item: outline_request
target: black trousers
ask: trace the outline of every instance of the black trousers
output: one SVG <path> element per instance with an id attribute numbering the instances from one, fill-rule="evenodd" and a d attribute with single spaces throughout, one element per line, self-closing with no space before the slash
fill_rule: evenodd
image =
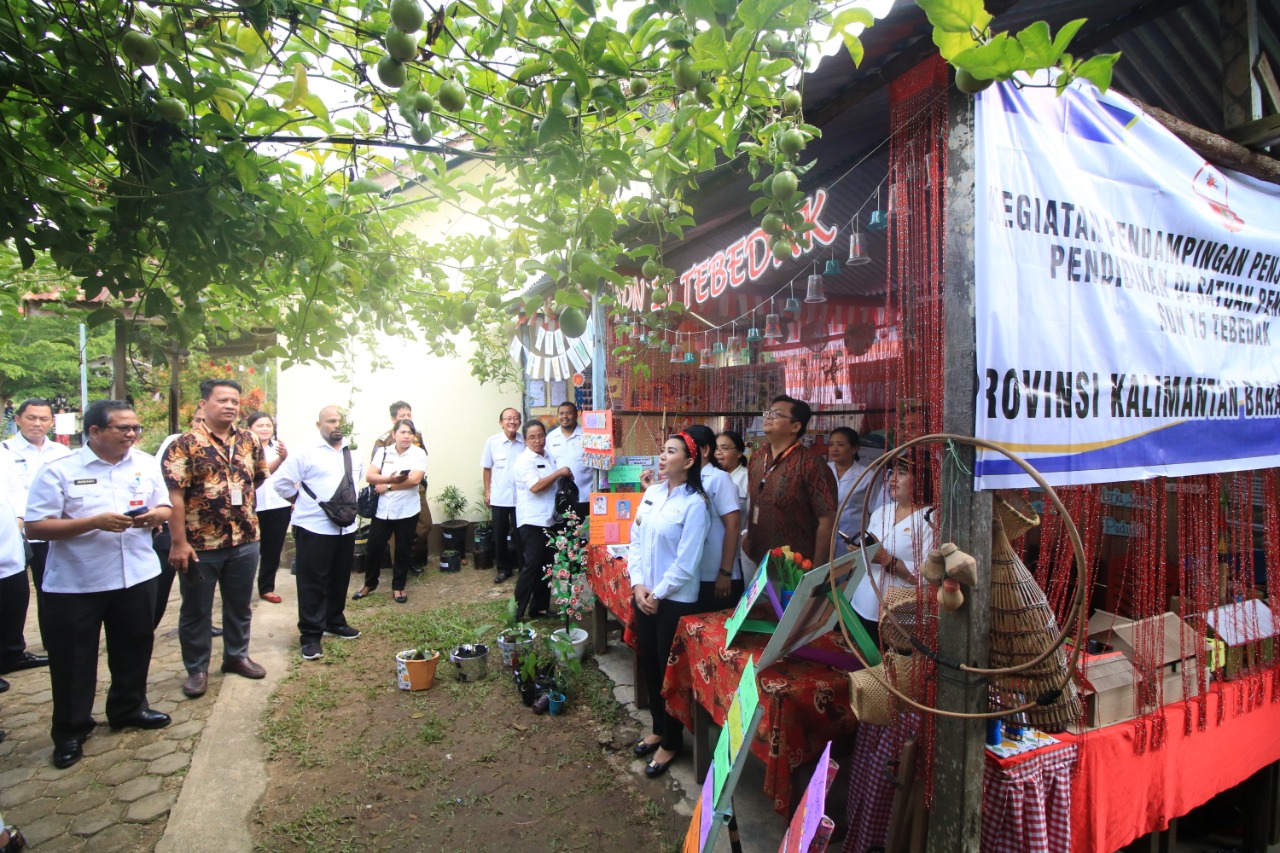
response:
<path id="1" fill-rule="evenodd" d="M 302 643 L 320 642 L 324 630 L 346 626 L 344 610 L 354 557 L 355 533 L 336 535 L 319 534 L 294 526 L 297 549 L 297 589 L 299 618 L 298 627 Z"/>
<path id="2" fill-rule="evenodd" d="M 522 546 L 523 556 L 514 594 L 517 602 L 517 620 L 523 620 L 527 614 L 547 611 L 550 605 L 550 586 L 545 576 L 545 571 L 552 561 L 552 553 L 548 540 L 551 529 L 534 525 L 521 525 L 519 529 L 519 539 Z"/>
<path id="3" fill-rule="evenodd" d="M 161 573 L 157 580 L 157 586 L 154 613 L 154 627 L 158 629 L 166 611 L 172 588 L 176 575 L 176 570 L 170 565 L 169 560 L 171 548 L 171 534 L 166 523 L 160 531 L 153 535 L 153 548 L 159 560 Z"/>
<path id="4" fill-rule="evenodd" d="M 377 589 L 386 546 L 393 535 L 395 539 L 392 587 L 393 591 L 403 591 L 406 586 L 408 574 L 412 566 L 411 550 L 419 515 L 415 514 L 406 518 L 391 520 L 372 518 L 365 555 L 365 586 L 371 591 Z"/>
<path id="5" fill-rule="evenodd" d="M 667 600 L 659 602 L 658 612 L 651 616 L 643 613 L 632 599 L 634 617 L 633 629 L 635 633 L 640 674 L 648 690 L 652 729 L 652 733 L 661 737 L 661 747 L 677 753 L 683 745 L 683 726 L 677 718 L 668 715 L 662 693 L 663 679 L 678 623 L 683 616 L 699 613 L 697 602 L 684 603 Z"/>
<path id="6" fill-rule="evenodd" d="M 30 597 L 30 587 L 26 571 L 20 571 L 15 574 L 0 580 L 0 661 L 14 660 L 21 657 L 26 649 L 24 632 Z"/>
<path id="7" fill-rule="evenodd" d="M 495 549 L 495 563 L 498 573 L 508 575 L 518 573 L 522 565 L 522 551 L 517 527 L 514 507 L 491 506 L 494 531 Z"/>
<path id="8" fill-rule="evenodd" d="M 288 506 L 258 512 L 260 531 L 260 548 L 257 584 L 259 595 L 274 592 L 276 576 L 279 566 L 292 511 L 292 506 Z"/>
<path id="9" fill-rule="evenodd" d="M 31 573 L 32 583 L 35 593 L 38 615 L 42 604 L 42 586 L 43 576 L 49 550 L 49 542 L 30 542 L 31 556 L 27 563 Z"/>
<path id="10" fill-rule="evenodd" d="M 574 504 L 574 510 L 578 518 L 580 524 L 585 525 L 589 519 L 589 502 L 580 502 Z"/>
<path id="11" fill-rule="evenodd" d="M 741 599 L 745 589 L 744 579 L 738 578 L 730 581 L 730 591 L 728 596 L 724 598 L 717 598 L 715 593 L 716 582 L 701 582 L 699 586 L 699 593 L 697 604 L 699 613 L 735 608 Z"/>
<path id="12" fill-rule="evenodd" d="M 100 635 L 105 631 L 108 665 L 111 678 L 105 708 L 108 721 L 125 722 L 148 708 L 146 690 L 154 638 L 153 621 L 157 580 L 153 578 L 124 589 L 86 593 L 46 593 L 41 628 L 48 654 L 52 701 L 51 737 L 56 745 L 87 737 L 95 723 L 91 715 L 96 690 Z"/>

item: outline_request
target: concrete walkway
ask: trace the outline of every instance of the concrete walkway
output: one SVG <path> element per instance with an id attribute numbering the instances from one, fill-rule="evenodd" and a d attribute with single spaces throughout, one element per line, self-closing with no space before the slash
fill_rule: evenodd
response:
<path id="1" fill-rule="evenodd" d="M 52 745 L 49 736 L 51 692 L 46 668 L 27 670 L 6 676 L 12 688 L 0 696 L 0 725 L 9 735 L 0 746 L 0 809 L 6 822 L 21 827 L 31 846 L 40 851 L 144 851 L 159 849 L 197 853 L 204 850 L 252 850 L 249 817 L 266 783 L 265 749 L 256 732 L 276 680 L 286 673 L 297 613 L 288 590 L 281 606 L 256 600 L 251 655 L 268 669 L 268 678 L 260 682 L 216 673 L 222 650 L 216 638 L 209 692 L 199 700 L 185 699 L 180 688 L 186 676 L 176 635 L 179 598 L 176 587 L 157 635 L 149 678 L 150 706 L 173 716 L 173 723 L 163 730 L 112 732 L 105 724 L 103 708 L 108 675 L 104 651 L 99 664 L 99 690 L 93 714 L 102 724 L 84 744 L 85 759 L 62 771 L 51 766 Z M 32 651 L 42 651 L 33 598 L 25 636 Z"/>

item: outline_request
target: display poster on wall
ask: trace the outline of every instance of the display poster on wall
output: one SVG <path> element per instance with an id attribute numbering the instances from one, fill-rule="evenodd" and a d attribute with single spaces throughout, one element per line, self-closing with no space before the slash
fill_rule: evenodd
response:
<path id="1" fill-rule="evenodd" d="M 630 543 L 630 528 L 641 497 L 640 493 L 630 492 L 614 493 L 592 492 L 590 498 L 590 522 L 588 536 L 590 545 L 617 545 Z"/>
<path id="2" fill-rule="evenodd" d="M 1213 166 L 1123 96 L 1080 81 L 1055 98 L 1054 88 L 994 86 L 977 97 L 975 242 L 977 371 L 975 434 L 1023 455 L 1053 485 L 1074 485 L 1280 466 L 1280 187 Z M 1028 487 L 1033 483 L 1020 469 L 997 452 L 979 451 L 974 482 L 981 489 Z"/>
<path id="3" fill-rule="evenodd" d="M 584 463 L 591 468 L 607 471 L 613 464 L 615 450 L 613 440 L 613 412 L 609 410 L 587 410 L 582 413 Z"/>

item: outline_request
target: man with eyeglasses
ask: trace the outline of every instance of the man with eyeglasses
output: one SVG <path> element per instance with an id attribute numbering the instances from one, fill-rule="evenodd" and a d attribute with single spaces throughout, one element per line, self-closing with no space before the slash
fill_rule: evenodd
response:
<path id="1" fill-rule="evenodd" d="M 18 405 L 15 422 L 20 433 L 4 441 L 3 446 L 13 456 L 15 473 L 22 490 L 22 498 L 14 510 L 21 516 L 25 510 L 27 495 L 36 474 L 42 466 L 72 454 L 66 446 L 47 438 L 54 422 L 52 405 L 48 400 L 33 398 Z M 7 580 L 0 592 L 0 618 L 6 625 L 0 651 L 0 674 L 7 674 L 16 670 L 47 665 L 47 657 L 29 653 L 22 633 L 31 594 L 24 575 Z M 49 548 L 48 542 L 29 540 L 30 552 L 27 562 L 37 599 L 37 612 L 40 607 L 41 585 Z M 17 622 L 15 634 L 12 627 L 13 620 Z"/>
<path id="2" fill-rule="evenodd" d="M 495 561 L 497 568 L 494 584 L 506 581 L 521 566 L 521 551 L 516 524 L 516 482 L 513 475 L 514 464 L 526 447 L 520 434 L 521 418 L 520 412 L 513 408 L 505 408 L 500 415 L 501 431 L 487 439 L 482 457 L 484 497 L 492 512 L 495 541 Z"/>
<path id="3" fill-rule="evenodd" d="M 825 565 L 830 559 L 830 542 L 837 506 L 837 484 L 825 460 L 802 446 L 801 441 L 813 412 L 807 403 L 785 395 L 778 395 L 763 413 L 763 429 L 766 445 L 751 457 L 748 479 L 750 505 L 746 549 L 747 556 L 759 564 L 773 548 L 786 546 L 812 560 L 815 566 Z"/>
<path id="4" fill-rule="evenodd" d="M 26 510 L 26 527 L 31 536 L 51 543 L 43 583 L 42 635 L 49 658 L 52 705 L 53 766 L 63 770 L 81 759 L 83 743 L 96 724 L 91 715 L 95 696 L 100 635 L 105 631 L 111 682 L 104 711 L 112 728 L 133 727 L 155 729 L 169 725 L 170 716 L 150 709 L 145 694 L 154 637 L 152 618 L 159 566 L 149 531 L 170 518 L 169 494 L 155 458 L 133 447 L 142 432 L 136 413 L 123 401 L 95 401 L 84 414 L 86 446 L 41 468 L 33 482 Z"/>

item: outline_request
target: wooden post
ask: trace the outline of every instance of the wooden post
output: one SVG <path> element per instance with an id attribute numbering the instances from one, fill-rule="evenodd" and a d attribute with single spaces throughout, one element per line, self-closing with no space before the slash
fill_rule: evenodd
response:
<path id="1" fill-rule="evenodd" d="M 1220 49 L 1223 71 L 1223 85 L 1222 92 L 1224 127 L 1228 131 L 1261 117 L 1261 92 L 1253 77 L 1253 70 L 1259 49 L 1258 18 L 1256 0 L 1219 0 Z"/>
<path id="2" fill-rule="evenodd" d="M 974 313 L 975 146 L 974 100 L 953 88 L 949 92 L 944 248 L 944 314 L 945 318 L 944 431 L 964 435 L 974 434 L 976 365 Z M 973 492 L 972 475 L 949 463 L 943 467 L 939 502 L 942 541 L 951 541 L 977 559 L 980 583 L 966 593 L 966 605 L 957 611 L 940 613 L 938 640 L 940 653 L 946 658 L 980 666 L 987 665 L 990 621 L 991 495 Z M 980 845 L 985 722 L 938 717 L 936 723 L 933 812 L 929 817 L 927 849 L 932 853 L 978 852 Z M 952 711 L 979 712 L 987 709 L 987 680 L 939 666 L 936 707 Z M 971 447 L 958 447 L 959 458 L 971 473 L 975 455 Z"/>
<path id="3" fill-rule="evenodd" d="M 123 401 L 126 397 L 127 347 L 127 327 L 124 319 L 115 319 L 114 324 L 114 354 L 113 358 L 112 399 Z"/>
<path id="4" fill-rule="evenodd" d="M 183 431 L 180 422 L 181 387 L 180 382 L 181 356 L 179 346 L 175 343 L 171 346 L 169 355 L 170 377 L 168 397 L 168 408 L 169 434 L 175 434 Z"/>

